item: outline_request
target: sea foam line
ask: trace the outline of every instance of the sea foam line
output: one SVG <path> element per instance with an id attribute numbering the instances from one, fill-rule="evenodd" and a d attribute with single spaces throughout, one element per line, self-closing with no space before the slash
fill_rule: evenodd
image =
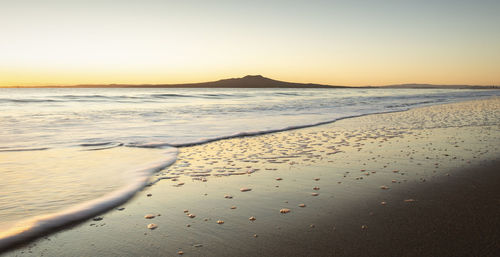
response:
<path id="1" fill-rule="evenodd" d="M 258 131 L 254 131 L 240 132 L 234 134 L 223 136 L 216 137 L 195 141 L 183 143 L 168 143 L 164 142 L 158 143 L 151 143 L 137 144 L 129 143 L 124 145 L 128 147 L 153 148 L 159 148 L 168 146 L 173 147 L 180 148 L 201 145 L 221 140 L 223 140 L 244 137 L 256 136 L 274 133 L 306 128 L 324 125 L 336 122 L 341 120 L 360 117 L 371 115 L 404 112 L 414 109 L 429 106 L 439 105 L 446 104 L 451 104 L 455 103 L 460 102 L 472 101 L 498 97 L 496 96 L 485 96 L 483 97 L 479 97 L 475 99 L 468 99 L 459 101 L 449 102 L 431 102 L 433 103 L 424 102 L 424 104 L 420 103 L 418 105 L 398 110 L 389 110 L 377 112 L 371 112 L 353 115 L 344 116 L 330 120 L 323 121 L 309 124 L 290 126 L 282 128 L 276 129 Z"/>
<path id="2" fill-rule="evenodd" d="M 140 190 L 146 186 L 152 174 L 160 171 L 166 168 L 175 162 L 179 150 L 175 148 L 171 148 L 166 150 L 167 160 L 157 163 L 145 168 L 140 169 L 136 171 L 134 180 L 128 185 L 94 200 L 82 203 L 59 212 L 47 215 L 35 217 L 27 220 L 21 221 L 12 228 L 6 231 L 0 233 L 0 252 L 5 250 L 18 244 L 24 243 L 53 231 L 75 223 L 95 216 L 124 203 L 131 198 Z"/>
<path id="3" fill-rule="evenodd" d="M 274 133 L 287 131 L 300 129 L 324 125 L 336 122 L 345 119 L 355 118 L 370 115 L 403 112 L 410 110 L 409 108 L 402 110 L 394 110 L 388 111 L 367 113 L 355 115 L 346 116 L 337 118 L 332 120 L 323 121 L 309 124 L 292 126 L 276 129 L 258 131 L 254 131 L 240 132 L 234 134 L 223 136 L 216 137 L 195 141 L 184 143 L 151 143 L 137 144 L 131 143 L 124 145 L 127 147 L 151 148 L 172 147 L 180 148 L 201 145 L 217 141 L 245 137 L 256 136 Z"/>

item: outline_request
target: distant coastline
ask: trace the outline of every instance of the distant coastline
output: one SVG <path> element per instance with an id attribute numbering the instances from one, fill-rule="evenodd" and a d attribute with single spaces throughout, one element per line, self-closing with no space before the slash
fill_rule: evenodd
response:
<path id="1" fill-rule="evenodd" d="M 69 85 L 30 86 L 0 86 L 0 88 L 390 88 L 413 89 L 428 89 L 435 88 L 458 89 L 500 89 L 500 86 L 496 85 L 483 86 L 473 85 L 445 85 L 423 84 L 403 84 L 376 86 L 361 86 L 357 87 L 351 86 L 329 85 L 310 83 L 298 83 L 281 81 L 268 78 L 261 75 L 249 75 L 239 78 L 233 78 L 217 80 L 217 81 L 193 83 L 171 84 L 91 84 Z"/>

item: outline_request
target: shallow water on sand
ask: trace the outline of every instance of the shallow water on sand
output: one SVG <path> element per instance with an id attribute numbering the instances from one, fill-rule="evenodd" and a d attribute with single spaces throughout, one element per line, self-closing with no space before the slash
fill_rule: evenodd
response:
<path id="1" fill-rule="evenodd" d="M 147 149 L 122 147 L 98 151 L 82 151 L 78 149 L 52 149 L 44 151 L 31 152 L 27 151 L 6 153 L 0 152 L 2 176 L 0 183 L 1 192 L 0 199 L 0 231 L 4 231 L 20 220 L 26 220 L 41 215 L 53 213 L 75 205 L 101 197 L 106 194 L 124 187 L 138 180 L 138 171 L 150 166 L 154 166 L 174 157 L 166 154 L 164 149 Z"/>

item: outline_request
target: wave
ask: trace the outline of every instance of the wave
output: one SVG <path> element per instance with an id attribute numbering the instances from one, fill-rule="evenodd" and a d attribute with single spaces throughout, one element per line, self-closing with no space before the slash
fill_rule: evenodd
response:
<path id="1" fill-rule="evenodd" d="M 254 131 L 240 132 L 229 135 L 197 140 L 195 141 L 180 143 L 157 142 L 153 143 L 152 142 L 146 143 L 130 143 L 123 145 L 128 147 L 149 148 L 153 148 L 174 147 L 179 148 L 188 147 L 205 144 L 221 140 L 262 135 L 293 130 L 318 126 L 332 123 L 340 120 L 359 117 L 375 114 L 379 114 L 401 112 L 407 111 L 408 109 L 404 110 L 395 110 L 378 112 L 374 112 L 355 115 L 346 116 L 330 120 L 315 123 L 285 127 L 283 128 L 258 131 Z"/>
<path id="2" fill-rule="evenodd" d="M 160 171 L 166 168 L 175 162 L 178 151 L 176 148 L 170 148 L 165 152 L 166 160 L 135 171 L 135 178 L 127 185 L 115 191 L 93 200 L 85 202 L 53 214 L 45 215 L 22 221 L 12 228 L 6 231 L 0 233 L 0 252 L 16 245 L 21 244 L 33 239 L 37 238 L 50 232 L 95 216 L 124 203 L 131 198 L 140 190 L 146 186 L 152 174 Z"/>
<path id="3" fill-rule="evenodd" d="M 102 150 L 109 149 L 122 146 L 124 145 L 123 143 L 115 142 L 103 142 L 101 143 L 86 143 L 78 145 L 86 148 L 81 150 L 83 151 L 89 151 Z"/>
<path id="4" fill-rule="evenodd" d="M 48 102 L 46 103 L 53 102 L 59 102 L 58 100 L 48 99 L 22 99 L 4 98 L 0 98 L 0 102 L 4 102 L 19 103 L 43 103 Z"/>
<path id="5" fill-rule="evenodd" d="M 191 95 L 176 94 L 168 93 L 165 93 L 161 94 L 156 94 L 150 95 L 151 97 L 158 98 L 179 97 L 194 97 Z"/>
<path id="6" fill-rule="evenodd" d="M 149 97 L 158 98 L 173 98 L 177 97 L 184 98 L 203 98 L 222 99 L 243 97 L 245 97 L 245 95 L 239 94 L 228 94 L 220 93 L 216 94 L 210 93 L 187 94 L 181 94 L 167 93 L 164 93 L 160 94 L 155 94 L 149 95 Z"/>
<path id="7" fill-rule="evenodd" d="M 0 152 L 14 152 L 31 151 L 41 151 L 51 149 L 47 147 L 43 147 L 41 148 L 17 148 L 7 149 L 0 149 Z"/>

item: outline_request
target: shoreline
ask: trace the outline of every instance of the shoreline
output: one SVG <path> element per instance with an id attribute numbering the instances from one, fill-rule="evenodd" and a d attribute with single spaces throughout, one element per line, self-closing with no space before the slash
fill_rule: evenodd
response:
<path id="1" fill-rule="evenodd" d="M 178 162 L 182 162 L 183 157 L 191 163 L 190 166 L 211 166 L 207 165 L 207 160 L 203 160 L 208 158 L 209 162 L 222 162 L 224 160 L 224 157 L 217 157 L 216 154 L 214 156 L 209 156 L 205 158 L 197 159 L 194 156 L 200 152 L 199 150 L 203 150 L 203 148 L 214 147 L 214 148 L 220 147 L 218 148 L 220 154 L 222 150 L 219 149 L 232 149 L 234 151 L 234 148 L 238 148 L 239 150 L 247 150 L 251 152 L 251 149 L 255 149 L 252 146 L 259 145 L 256 141 L 266 141 L 267 139 L 275 139 L 267 142 L 275 142 L 278 141 L 278 143 L 269 148 L 265 148 L 272 150 L 274 149 L 276 153 L 280 152 L 279 149 L 285 149 L 283 152 L 287 152 L 288 163 L 280 161 L 280 158 L 276 158 L 280 156 L 275 156 L 267 157 L 268 159 L 265 159 L 266 157 L 258 156 L 259 150 L 251 153 L 241 153 L 243 155 L 252 156 L 261 161 L 262 164 L 262 160 L 268 160 L 262 166 L 269 166 L 269 173 L 275 172 L 270 169 L 278 169 L 283 171 L 279 171 L 280 174 L 285 174 L 283 176 L 286 175 L 287 170 L 285 168 L 289 168 L 288 173 L 291 169 L 293 171 L 294 169 L 302 169 L 305 170 L 313 168 L 322 170 L 321 174 L 325 173 L 324 171 L 325 168 L 323 167 L 329 163 L 322 162 L 323 160 L 320 160 L 319 156 L 315 156 L 307 153 L 308 150 L 302 152 L 307 152 L 304 154 L 296 151 L 292 153 L 298 154 L 298 155 L 303 154 L 306 157 L 313 156 L 312 160 L 318 160 L 311 163 L 311 160 L 303 161 L 305 158 L 300 157 L 300 158 L 292 157 L 291 156 L 295 156 L 292 154 L 291 149 L 295 149 L 293 146 L 299 146 L 305 141 L 297 140 L 297 136 L 299 139 L 307 138 L 309 140 L 310 138 L 307 136 L 300 135 L 299 136 L 295 134 L 302 134 L 311 132 L 311 131 L 317 134 L 312 134 L 316 136 L 320 135 L 321 133 L 327 133 L 325 130 L 332 130 L 332 128 L 338 127 L 340 120 L 333 123 L 322 125 L 317 127 L 295 130 L 294 131 L 284 131 L 284 132 L 259 136 L 258 137 L 240 137 L 240 138 L 227 139 L 227 140 L 213 142 L 188 148 L 181 148 L 182 150 L 191 151 L 191 156 L 184 156 L 179 158 Z M 174 183 L 175 188 L 181 190 L 181 188 L 187 187 L 187 184 L 194 184 L 190 186 L 194 186 L 195 185 L 201 186 L 202 180 L 205 177 L 209 178 L 210 181 L 207 184 L 214 183 L 212 180 L 218 180 L 216 181 L 218 184 L 228 187 L 227 181 L 221 181 L 223 179 L 214 175 L 213 176 L 203 176 L 212 172 L 205 172 L 203 169 L 205 168 L 199 168 L 203 170 L 193 172 L 191 174 L 187 174 L 188 172 L 182 171 L 183 168 L 184 170 L 189 169 L 189 165 L 187 169 L 186 167 L 172 167 L 172 169 L 167 169 L 168 173 L 158 174 L 160 178 L 162 175 L 167 175 L 171 177 L 174 176 L 178 176 L 178 178 L 180 180 L 186 181 L 186 186 L 184 184 L 180 185 Z M 378 138 L 380 141 L 391 142 L 391 140 L 400 138 L 402 135 L 403 137 L 411 137 L 415 131 L 408 131 L 413 133 L 401 133 L 402 130 L 404 132 L 405 128 L 401 127 L 394 131 L 386 128 L 380 128 L 377 133 L 386 133 L 386 135 L 379 134 L 376 139 L 370 138 L 370 135 L 372 135 L 373 129 L 369 129 L 362 133 L 366 133 L 360 136 L 360 132 L 355 131 L 355 129 L 352 129 L 353 126 L 352 124 L 347 126 L 347 127 L 351 126 L 351 128 L 345 130 L 349 135 L 347 141 L 354 138 L 358 137 L 363 143 L 364 141 L 376 143 Z M 455 106 L 471 104 L 474 105 L 474 104 L 483 101 L 498 101 L 498 98 L 489 100 L 479 100 L 471 102 L 461 102 L 461 103 L 444 104 L 444 105 L 430 106 L 430 107 L 419 107 L 408 111 L 395 113 L 393 112 L 387 114 L 374 114 L 374 115 L 368 115 L 364 117 L 352 118 L 352 119 L 345 119 L 343 123 L 353 123 L 354 122 L 359 122 L 360 119 L 362 121 L 369 121 L 375 117 L 370 116 L 377 116 L 377 117 L 387 115 L 387 117 L 394 117 L 399 113 L 400 114 L 404 112 L 412 112 L 415 113 L 421 111 L 420 109 L 428 108 L 427 109 L 439 109 L 439 108 L 449 109 L 449 106 L 447 108 L 446 105 L 455 105 Z M 335 147 L 340 149 L 330 149 L 331 152 L 326 152 L 325 155 L 320 158 L 330 156 L 328 154 L 331 153 L 331 156 L 337 156 L 337 154 L 342 155 L 345 155 L 342 151 L 349 151 L 350 153 L 363 152 L 367 150 L 359 150 L 361 148 L 367 147 L 365 145 L 359 144 L 359 142 L 352 141 L 349 145 L 346 144 L 346 141 L 340 141 L 337 145 L 340 147 Z M 238 160 L 242 165 L 237 165 L 240 166 L 240 170 L 235 171 L 247 173 L 248 171 L 247 169 L 251 169 L 254 171 L 248 173 L 248 175 L 253 177 L 262 177 L 269 176 L 269 174 L 264 174 L 267 173 L 266 168 L 254 167 L 247 168 L 248 166 L 254 166 L 254 165 L 247 165 L 244 163 L 253 164 L 254 162 L 251 161 L 247 163 L 245 158 Z M 290 146 L 285 146 L 280 148 L 276 146 L 279 145 L 279 140 L 276 140 L 277 137 L 280 137 L 281 135 L 287 135 L 289 141 L 295 140 L 295 143 Z M 64 233 L 72 234 L 72 230 L 74 232 L 74 230 L 85 230 L 83 227 L 87 222 L 85 222 L 83 224 L 77 225 L 73 228 L 50 236 L 50 237 L 58 237 L 55 235 L 64 234 Z M 230 172 L 225 172 L 223 176 L 230 176 L 229 178 L 224 178 L 233 180 L 234 177 L 239 183 L 243 183 L 246 176 L 230 176 Z M 276 193 L 274 190 L 285 188 L 288 193 L 293 195 L 294 188 L 287 188 L 287 187 L 271 187 L 266 189 L 267 191 Z M 330 176 L 330 182 L 334 182 L 334 184 L 339 181 L 334 181 L 333 180 L 338 180 L 342 178 L 336 175 L 344 175 L 344 178 L 349 177 L 350 175 L 346 176 L 346 173 L 335 174 L 335 176 L 329 175 L 327 177 Z M 143 195 L 144 193 L 138 193 L 137 197 L 127 203 L 126 206 L 138 204 L 142 200 L 136 199 L 143 196 L 138 196 Z M 165 185 L 158 185 L 154 187 L 144 189 L 143 191 L 156 191 L 167 190 L 159 187 L 165 187 Z M 358 191 L 362 191 L 365 190 L 367 192 L 362 192 L 361 194 L 366 196 L 370 194 L 372 189 L 367 191 L 363 188 L 363 185 L 352 192 L 359 193 Z M 347 196 L 341 197 L 341 203 L 349 206 L 348 202 L 351 202 L 346 200 L 349 200 L 350 197 Z M 341 165 L 342 168 L 348 169 L 349 166 L 352 166 L 352 160 Z M 318 190 L 320 192 L 321 196 L 318 197 L 314 201 L 317 201 L 315 204 L 320 204 L 317 199 L 320 199 L 323 197 L 323 186 L 320 187 L 322 189 Z M 271 186 L 269 183 L 275 183 L 277 182 L 263 182 L 257 183 L 256 186 L 262 186 L 263 185 Z M 159 199 L 161 203 L 168 203 L 172 200 L 167 197 L 165 198 Z M 296 172 L 293 172 L 296 176 L 295 181 L 304 176 L 304 174 L 300 174 Z M 158 183 L 165 184 L 172 183 L 174 181 L 162 180 Z M 315 207 L 322 211 L 332 211 L 332 210 L 327 210 L 326 206 L 325 208 L 319 206 Z M 117 211 L 111 211 L 105 214 L 113 216 L 113 215 L 117 215 Z M 354 186 L 351 181 L 340 181 L 340 182 L 345 182 L 344 184 L 351 186 Z M 291 224 L 287 223 L 288 227 L 285 226 L 283 229 L 289 230 L 288 231 L 294 230 L 290 227 Z M 417 181 L 418 184 L 420 181 L 417 179 L 420 175 L 413 175 L 412 179 Z M 310 142 L 308 147 L 315 149 L 314 142 Z M 324 182 L 311 182 L 310 181 L 305 184 L 320 184 Z M 245 144 L 246 141 L 247 147 L 236 147 L 238 144 Z M 379 171 L 376 171 L 376 173 L 371 173 L 373 178 L 379 174 Z M 256 190 L 247 193 L 251 196 L 252 194 L 257 194 Z M 372 225 L 367 225 L 368 228 L 367 231 L 372 231 Z M 328 235 L 332 231 L 320 233 L 321 235 Z M 379 195 L 381 191 L 385 191 L 377 188 L 375 190 Z M 298 222 L 303 222 L 304 217 L 301 217 L 301 219 L 294 220 Z M 364 178 L 363 182 L 368 179 L 368 175 L 363 175 Z M 453 127 L 443 128 L 445 130 L 453 130 Z M 418 145 L 418 141 L 413 140 L 413 145 Z M 275 220 L 281 218 L 282 215 L 278 215 L 277 217 L 274 217 Z M 297 164 L 290 164 L 291 162 L 296 162 L 292 160 L 297 159 Z M 134 211 L 145 212 L 145 210 L 141 210 L 138 208 Z M 406 166 L 411 167 L 416 165 L 410 163 Z M 254 174 L 253 173 L 255 170 L 260 168 L 261 170 Z M 432 130 L 432 128 L 419 128 L 425 131 L 426 129 Z M 342 158 L 353 159 L 351 156 L 342 157 Z M 335 195 L 340 192 L 335 191 L 336 193 L 331 195 L 331 196 L 335 198 Z M 432 174 L 426 176 L 429 176 L 428 180 L 433 178 Z M 334 132 L 339 138 L 341 133 Z M 340 230 L 341 226 L 337 225 L 336 230 Z M 355 185 L 362 180 L 355 180 Z M 299 186 L 303 186 L 304 181 L 298 184 Z M 294 209 L 298 209 L 296 207 L 292 208 L 292 213 L 295 212 Z M 298 196 L 297 200 L 306 196 Z M 291 238 L 289 239 L 295 242 L 296 238 Z M 399 116 L 409 116 L 408 113 Z M 157 232 L 156 230 L 151 232 L 151 235 Z M 308 210 L 309 207 L 303 208 L 303 210 Z M 87 232 L 89 235 L 96 232 Z M 214 165 L 215 163 L 210 164 L 215 167 L 218 164 Z M 288 208 L 288 203 L 283 205 Z M 46 242 L 42 242 L 42 244 L 50 244 Z M 497 123 L 494 122 L 498 127 L 498 120 L 496 121 Z M 404 122 L 408 123 L 406 120 L 408 117 L 406 117 Z M 19 253 L 19 251 L 15 250 L 13 252 Z M 349 149 L 343 150 L 341 148 L 348 148 Z M 335 162 L 340 161 L 334 158 Z M 277 199 L 270 199 L 271 202 Z M 260 146 L 265 145 L 265 144 L 260 143 Z M 234 158 L 235 153 L 231 153 Z M 291 197 L 289 199 L 295 199 L 295 197 Z M 309 191 L 315 192 L 310 188 Z M 392 191 L 392 185 L 389 191 Z M 196 191 L 200 189 L 191 189 Z M 418 205 L 420 201 L 415 202 Z M 301 251 L 294 250 L 297 253 Z M 157 194 L 154 193 L 152 198 Z M 417 126 L 410 122 L 413 126 Z M 226 147 L 227 143 L 230 147 Z M 193 159 L 193 158 L 197 160 L 191 160 L 189 158 Z M 354 171 L 350 171 L 351 175 Z M 234 188 L 232 190 L 237 190 L 237 188 Z M 37 241 L 45 241 L 41 239 Z M 192 181 L 191 183 L 189 181 L 190 178 Z M 178 231 L 183 231 L 177 228 Z M 229 232 L 234 234 L 234 231 Z M 275 233 L 275 232 L 270 232 L 270 234 Z M 288 142 L 285 140 L 281 142 Z M 318 153 L 315 155 L 322 155 Z M 232 158 L 230 154 L 229 159 Z M 347 203 L 343 202 L 345 199 Z M 287 216 L 294 216 L 286 214 Z M 240 250 L 244 250 L 245 248 L 242 248 Z M 306 233 L 311 231 L 307 230 Z M 487 126 L 493 126 L 488 124 Z M 496 150 L 498 155 L 498 149 Z M 253 159 L 248 157 L 247 159 Z M 298 166 L 302 168 L 296 168 Z M 191 175 L 197 175 L 192 177 Z M 325 179 L 323 177 L 321 181 Z M 276 198 L 276 196 L 270 198 Z M 325 199 L 327 202 L 329 199 Z M 221 205 L 218 202 L 217 205 Z M 319 229 L 319 225 L 316 224 Z M 274 160 L 271 162 L 269 160 Z M 130 232 L 127 233 L 128 236 Z M 415 118 L 418 120 L 418 117 Z M 433 165 L 430 165 L 431 168 Z M 165 215 L 162 215 L 163 218 Z M 342 223 L 346 224 L 347 222 Z M 310 227 L 311 230 L 313 227 Z M 200 247 L 201 250 L 203 247 Z M 321 140 L 317 142 L 321 142 Z M 237 154 L 241 154 L 239 152 Z M 451 163 L 455 163 L 453 161 Z M 192 180 L 196 178 L 196 180 Z M 91 226 L 87 224 L 87 226 Z M 265 137 L 267 138 L 263 139 Z M 233 143 L 233 145 L 230 144 Z M 225 159 L 228 160 L 228 158 Z M 365 174 L 364 171 L 362 171 Z M 269 179 L 269 177 L 266 178 Z M 415 183 L 414 181 L 412 183 Z M 401 183 L 401 182 L 395 184 Z M 170 187 L 167 188 L 170 189 Z"/>

